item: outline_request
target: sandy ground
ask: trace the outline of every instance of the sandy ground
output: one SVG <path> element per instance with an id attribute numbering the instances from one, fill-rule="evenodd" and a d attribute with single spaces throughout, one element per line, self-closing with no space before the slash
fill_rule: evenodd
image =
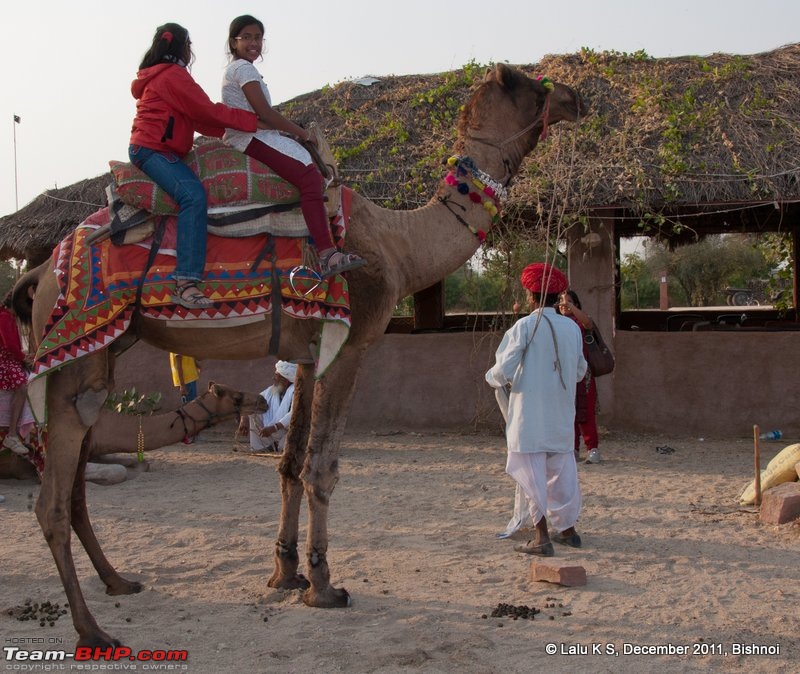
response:
<path id="1" fill-rule="evenodd" d="M 800 548 L 800 522 L 777 527 L 759 524 L 754 510 L 737 507 L 735 498 L 752 472 L 752 441 L 610 435 L 602 439 L 603 464 L 578 466 L 585 504 L 578 527 L 585 544 L 580 550 L 557 546 L 557 558 L 585 566 L 589 584 L 573 589 L 527 580 L 531 558 L 513 551 L 514 541 L 495 539 L 510 518 L 514 489 L 504 470 L 503 438 L 499 435 L 414 434 L 349 434 L 344 437 L 340 479 L 331 505 L 329 558 L 333 583 L 352 592 L 353 607 L 339 610 L 309 609 L 297 593 L 267 588 L 280 509 L 276 459 L 232 453 L 232 427 L 206 432 L 194 446 L 176 445 L 150 454 L 151 470 L 115 487 L 88 486 L 93 525 L 113 564 L 147 586 L 138 596 L 108 597 L 76 539 L 72 543 L 86 599 L 99 624 L 133 650 L 186 649 L 190 658 L 186 664 L 104 663 L 94 670 L 185 671 L 197 674 L 232 672 L 526 672 L 541 669 L 563 672 L 676 672 L 724 669 L 735 672 L 795 672 L 800 654 L 800 588 L 797 571 Z M 5 647 L 42 648 L 25 644 L 42 637 L 47 648 L 73 648 L 75 636 L 68 614 L 48 625 L 20 621 L 6 611 L 30 602 L 66 602 L 56 570 L 31 509 L 38 485 L 0 479 L 1 512 L 5 541 L 0 558 L 0 629 Z M 490 616 L 500 603 L 541 609 L 534 620 Z M 627 648 L 669 646 L 688 648 L 689 654 L 635 654 Z M 1 671 L 35 671 L 33 662 L 10 662 L 5 651 Z M 785 445 L 762 445 L 762 466 Z M 48 671 L 81 671 L 69 660 Z M 775 654 L 736 654 L 755 645 Z M 670 455 L 654 451 L 660 444 L 675 448 Z"/>

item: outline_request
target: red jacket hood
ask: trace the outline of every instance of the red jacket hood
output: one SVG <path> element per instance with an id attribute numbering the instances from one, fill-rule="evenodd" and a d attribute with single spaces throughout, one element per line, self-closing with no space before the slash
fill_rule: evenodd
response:
<path id="1" fill-rule="evenodd" d="M 162 63 L 137 71 L 137 77 L 131 84 L 131 92 L 134 98 L 138 100 L 142 97 L 146 85 L 162 72 L 174 64 Z"/>

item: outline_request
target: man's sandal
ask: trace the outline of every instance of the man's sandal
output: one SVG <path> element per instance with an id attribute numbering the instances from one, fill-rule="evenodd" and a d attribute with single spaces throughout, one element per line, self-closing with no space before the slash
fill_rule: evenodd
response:
<path id="1" fill-rule="evenodd" d="M 550 557 L 555 555 L 553 544 L 549 541 L 545 543 L 537 544 L 532 541 L 528 541 L 528 543 L 524 545 L 517 545 L 513 547 L 515 551 L 527 554 Z"/>
<path id="2" fill-rule="evenodd" d="M 569 535 L 564 535 L 563 532 L 555 535 L 553 538 L 557 543 L 565 545 L 570 547 L 577 548 L 582 547 L 582 541 L 580 536 L 576 533 Z"/>
<path id="3" fill-rule="evenodd" d="M 367 264 L 366 260 L 355 254 L 335 250 L 320 260 L 320 275 L 323 280 L 334 275 L 359 268 Z"/>
<path id="4" fill-rule="evenodd" d="M 213 306 L 213 301 L 204 295 L 197 287 L 196 282 L 191 281 L 187 282 L 176 283 L 176 291 L 172 298 L 175 303 L 187 309 L 205 309 Z"/>

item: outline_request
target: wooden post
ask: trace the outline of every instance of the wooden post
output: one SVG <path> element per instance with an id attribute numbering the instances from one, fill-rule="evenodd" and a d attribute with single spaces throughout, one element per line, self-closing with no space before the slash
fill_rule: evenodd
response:
<path id="1" fill-rule="evenodd" d="M 442 329 L 444 326 L 445 306 L 444 283 L 440 281 L 433 285 L 414 294 L 414 330 L 421 330 Z"/>
<path id="2" fill-rule="evenodd" d="M 666 269 L 660 272 L 660 286 L 659 309 L 662 311 L 669 309 L 668 282 Z"/>
<path id="3" fill-rule="evenodd" d="M 760 451 L 759 439 L 760 429 L 758 425 L 754 425 L 753 429 L 754 437 L 754 456 L 755 480 L 754 478 L 755 494 L 754 503 L 756 506 L 760 506 L 761 502 Z"/>

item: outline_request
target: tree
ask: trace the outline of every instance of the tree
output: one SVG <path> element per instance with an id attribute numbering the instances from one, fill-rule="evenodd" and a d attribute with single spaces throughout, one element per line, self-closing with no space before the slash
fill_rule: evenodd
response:
<path id="1" fill-rule="evenodd" d="M 634 253 L 629 253 L 624 256 L 620 266 L 621 288 L 621 310 L 626 310 L 658 307 L 660 292 L 658 279 L 654 277 L 650 267 L 642 256 Z"/>
<path id="2" fill-rule="evenodd" d="M 676 297 L 671 288 L 672 303 L 684 304 L 699 307 L 726 303 L 726 287 L 748 287 L 747 283 L 754 279 L 765 279 L 769 277 L 771 266 L 760 249 L 749 236 L 720 234 L 708 236 L 696 243 L 682 246 L 671 252 L 662 244 L 652 242 L 647 248 L 645 264 L 650 271 L 650 278 L 657 283 L 662 271 L 666 271 L 669 278 L 680 290 L 681 297 Z"/>

